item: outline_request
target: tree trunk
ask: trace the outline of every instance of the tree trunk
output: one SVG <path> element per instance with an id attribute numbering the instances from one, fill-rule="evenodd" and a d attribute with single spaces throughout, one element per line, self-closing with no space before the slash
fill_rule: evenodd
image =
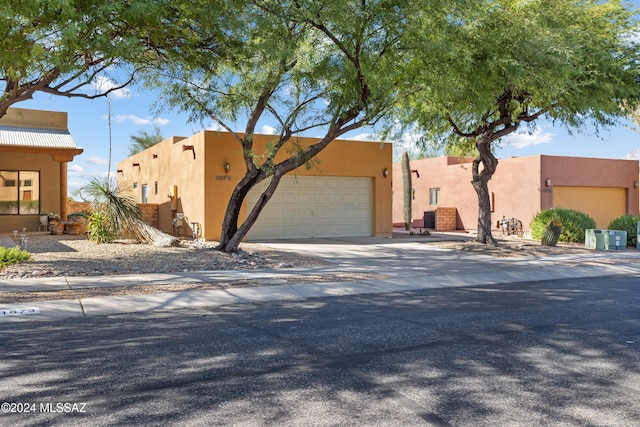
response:
<path id="1" fill-rule="evenodd" d="M 480 136 L 476 144 L 479 154 L 473 163 L 473 176 L 472 183 L 477 195 L 479 208 L 477 234 L 476 241 L 486 244 L 489 243 L 495 244 L 496 242 L 492 235 L 491 205 L 488 187 L 488 182 L 494 174 L 497 167 L 498 161 L 491 151 L 490 141 L 486 137 Z M 479 167 L 482 163 L 482 168 Z"/>
<path id="2" fill-rule="evenodd" d="M 248 214 L 244 222 L 238 228 L 238 223 L 240 208 L 248 193 L 255 185 L 264 180 L 259 174 L 254 178 L 246 176 L 235 188 L 228 205 L 224 218 L 220 242 L 217 249 L 227 253 L 237 252 L 240 243 L 254 224 L 262 211 L 275 192 L 283 174 L 277 171 L 272 175 L 268 186 L 261 195 L 256 204 Z"/>
<path id="3" fill-rule="evenodd" d="M 237 251 L 239 242 L 243 236 L 239 239 L 233 239 L 238 231 L 238 221 L 242 204 L 250 190 L 262 180 L 259 176 L 259 171 L 257 169 L 252 173 L 247 173 L 234 189 L 227 206 L 224 216 L 219 244 L 217 249 L 228 253 Z M 232 245 L 232 239 L 239 241 Z"/>

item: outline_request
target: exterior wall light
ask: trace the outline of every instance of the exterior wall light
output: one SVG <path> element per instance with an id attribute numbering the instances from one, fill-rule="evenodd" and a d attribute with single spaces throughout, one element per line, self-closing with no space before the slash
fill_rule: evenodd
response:
<path id="1" fill-rule="evenodd" d="M 389 172 L 388 168 L 384 168 L 382 172 L 383 177 L 386 178 L 388 177 L 389 173 Z"/>
<path id="2" fill-rule="evenodd" d="M 551 179 L 546 179 L 545 184 L 546 187 L 550 187 L 552 184 Z"/>
<path id="3" fill-rule="evenodd" d="M 229 161 L 225 162 L 224 167 L 225 173 L 229 173 L 231 166 L 229 162 L 227 162 Z"/>
<path id="4" fill-rule="evenodd" d="M 633 185 L 634 185 L 634 188 L 638 188 L 639 184 L 640 183 L 636 180 Z"/>

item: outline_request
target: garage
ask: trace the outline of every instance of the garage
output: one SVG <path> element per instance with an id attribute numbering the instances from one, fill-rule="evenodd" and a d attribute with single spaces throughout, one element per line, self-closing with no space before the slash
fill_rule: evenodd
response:
<path id="1" fill-rule="evenodd" d="M 627 196 L 625 188 L 585 187 L 557 186 L 553 188 L 553 207 L 572 209 L 586 213 L 595 219 L 598 228 L 606 229 L 610 221 L 622 215 L 626 214 L 627 210 L 626 202 Z"/>
<path id="2" fill-rule="evenodd" d="M 248 234 L 247 239 L 252 241 L 270 239 L 371 236 L 373 232 L 373 179 L 357 177 L 284 176 L 275 193 Z M 269 182 L 265 181 L 250 191 L 247 197 L 248 211 L 254 206 L 258 198 Z"/>

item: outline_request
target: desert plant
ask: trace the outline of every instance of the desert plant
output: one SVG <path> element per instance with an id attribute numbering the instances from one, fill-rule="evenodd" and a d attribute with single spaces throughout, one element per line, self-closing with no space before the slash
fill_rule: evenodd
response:
<path id="1" fill-rule="evenodd" d="M 143 220 L 140 209 L 133 195 L 125 189 L 125 182 L 116 184 L 108 178 L 94 178 L 88 185 L 83 188 L 84 193 L 92 199 L 92 209 L 94 213 L 89 216 L 88 235 L 89 239 L 93 240 L 92 236 L 99 238 L 108 235 L 112 236 L 112 241 L 115 237 L 133 239 L 143 243 L 152 243 L 159 246 L 169 246 L 176 242 L 176 238 L 152 227 Z M 92 217 L 95 213 L 94 222 L 92 226 Z"/>
<path id="2" fill-rule="evenodd" d="M 115 234 L 108 218 L 104 211 L 94 211 L 89 215 L 87 227 L 88 239 L 97 243 L 105 243 L 112 242 L 115 238 Z"/>
<path id="3" fill-rule="evenodd" d="M 409 159 L 408 154 L 405 150 L 401 156 L 401 163 L 403 183 L 403 205 L 404 221 L 405 229 L 410 230 L 412 218 L 412 180 Z"/>
<path id="4" fill-rule="evenodd" d="M 611 221 L 608 226 L 608 230 L 619 230 L 626 231 L 627 235 L 627 246 L 636 247 L 637 241 L 637 225 L 640 220 L 640 215 L 623 215 Z"/>
<path id="5" fill-rule="evenodd" d="M 9 265 L 15 264 L 24 261 L 29 260 L 31 256 L 30 253 L 17 247 L 8 248 L 0 246 L 0 268 L 3 268 Z"/>
<path id="6" fill-rule="evenodd" d="M 531 230 L 531 234 L 534 239 L 541 239 L 547 226 L 551 221 L 555 221 L 563 228 L 558 241 L 565 242 L 584 243 L 585 239 L 585 229 L 596 229 L 596 223 L 593 218 L 582 212 L 570 209 L 558 208 L 553 208 L 538 213 L 533 219 L 530 225 Z"/>
<path id="7" fill-rule="evenodd" d="M 541 244 L 544 246 L 556 246 L 559 240 L 562 230 L 560 223 L 556 221 L 550 221 L 544 231 L 541 240 Z"/>

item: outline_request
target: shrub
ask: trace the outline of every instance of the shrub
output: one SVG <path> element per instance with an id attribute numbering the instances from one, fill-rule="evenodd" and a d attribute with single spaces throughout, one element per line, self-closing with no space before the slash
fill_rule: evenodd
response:
<path id="1" fill-rule="evenodd" d="M 626 231 L 627 235 L 627 246 L 636 247 L 637 237 L 637 224 L 640 220 L 640 215 L 623 215 L 611 221 L 608 226 L 608 230 L 619 230 Z"/>
<path id="2" fill-rule="evenodd" d="M 596 224 L 595 220 L 586 214 L 572 209 L 554 208 L 539 212 L 533 219 L 530 225 L 533 239 L 541 239 L 547 224 L 551 221 L 555 221 L 562 226 L 562 232 L 558 241 L 565 242 L 584 243 L 585 239 L 585 229 L 596 229 Z"/>
<path id="3" fill-rule="evenodd" d="M 17 247 L 8 248 L 0 246 L 0 268 L 3 268 L 9 265 L 18 263 L 24 261 L 29 260 L 31 256 L 28 251 L 22 250 Z"/>
<path id="4" fill-rule="evenodd" d="M 102 211 L 95 211 L 90 214 L 88 218 L 87 233 L 88 231 L 88 239 L 97 243 L 105 243 L 112 242 L 116 237 L 108 217 L 106 213 Z"/>

